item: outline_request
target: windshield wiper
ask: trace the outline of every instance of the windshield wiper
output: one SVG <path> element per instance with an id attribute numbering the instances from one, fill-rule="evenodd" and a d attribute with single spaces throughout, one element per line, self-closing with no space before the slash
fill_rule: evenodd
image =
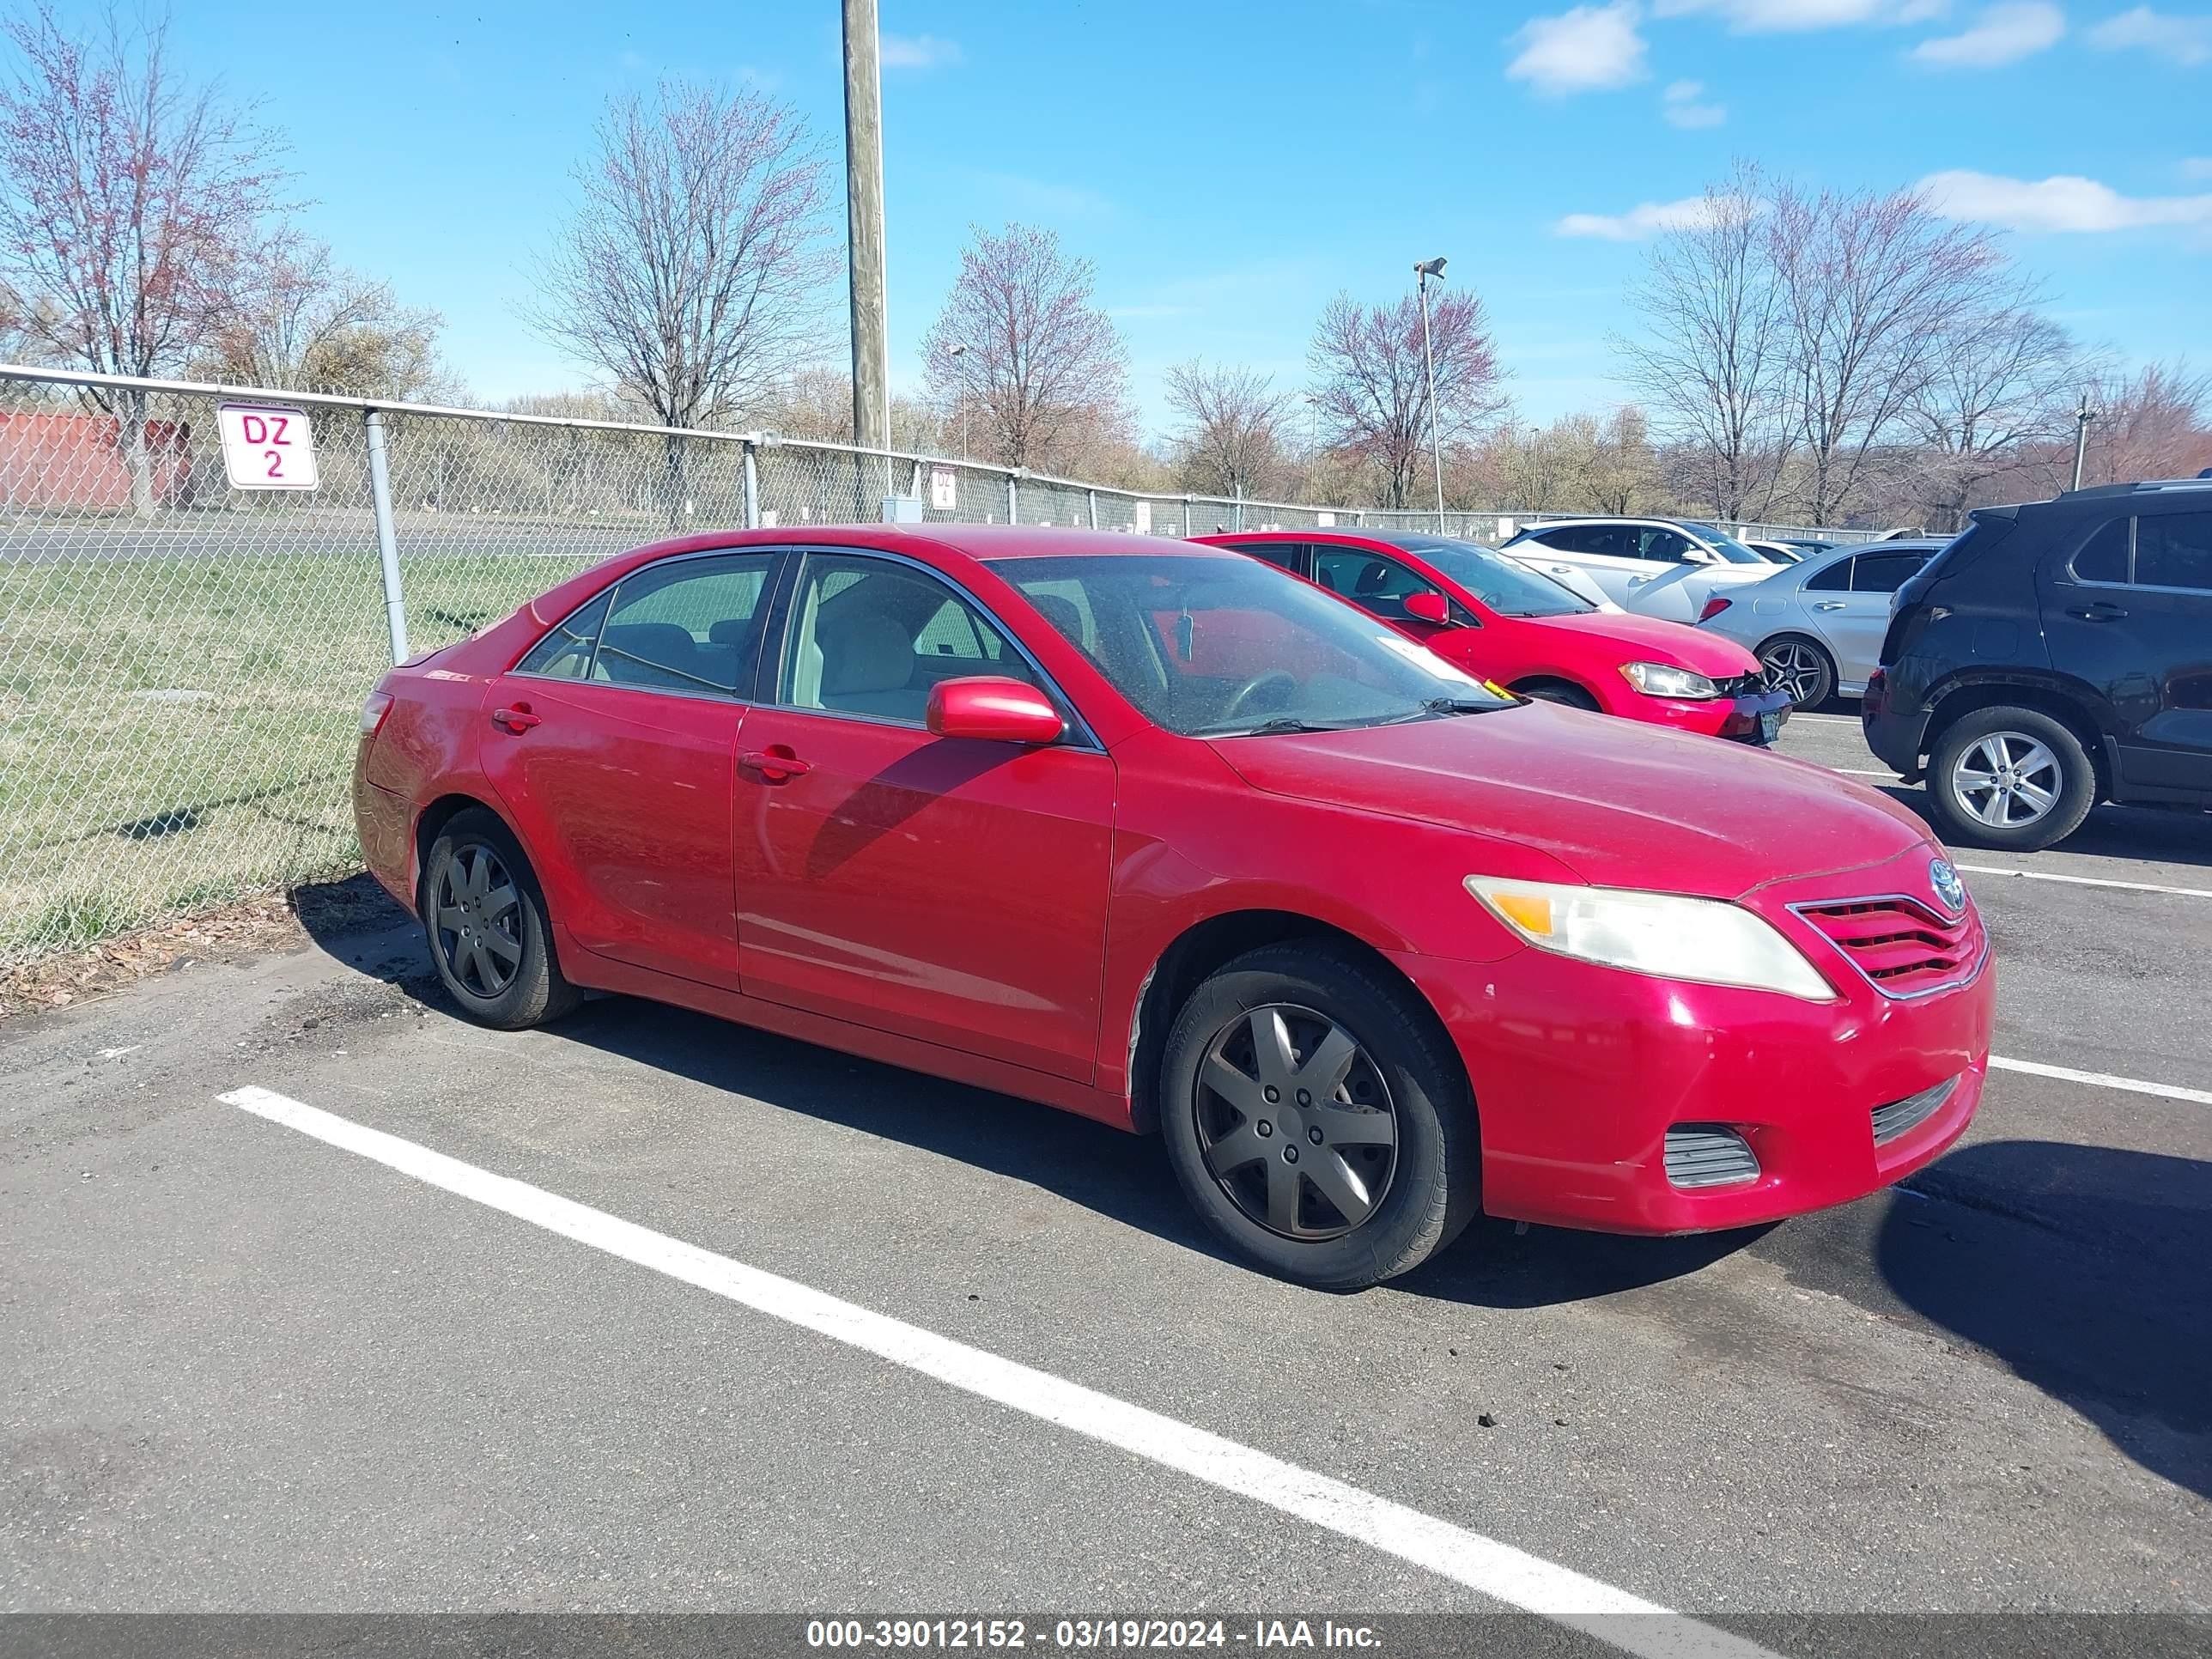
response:
<path id="1" fill-rule="evenodd" d="M 1291 716 L 1276 716 L 1249 727 L 1206 731 L 1197 735 L 1229 738 L 1284 734 L 1340 732 L 1352 728 L 1349 724 L 1317 722 Z"/>
<path id="2" fill-rule="evenodd" d="M 1443 717 L 1486 713 L 1513 705 L 1509 702 L 1461 696 L 1439 696 L 1424 700 L 1418 707 L 1386 722 L 1389 724 L 1407 723 L 1431 716 Z"/>

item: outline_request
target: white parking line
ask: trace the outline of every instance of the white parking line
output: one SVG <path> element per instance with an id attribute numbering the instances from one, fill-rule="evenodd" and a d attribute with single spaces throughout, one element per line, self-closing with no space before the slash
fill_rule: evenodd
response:
<path id="1" fill-rule="evenodd" d="M 2112 878 L 2102 878 L 1962 863 L 1956 863 L 1954 867 L 1963 872 L 2105 888 L 2111 888 L 2201 898 L 2212 898 L 2212 890 L 2172 885 L 2142 883 Z"/>
<path id="2" fill-rule="evenodd" d="M 223 1102 L 472 1201 L 932 1377 L 947 1385 L 1103 1443 L 1401 1559 L 1489 1596 L 1650 1659 L 1774 1659 L 1767 1650 L 1522 1550 L 1115 1397 L 980 1350 L 256 1086 L 221 1095 Z"/>
<path id="3" fill-rule="evenodd" d="M 1807 713 L 1795 710 L 1790 715 L 1789 724 L 1802 722 L 1834 724 L 1844 724 L 1856 727 L 1862 726 L 1859 717 Z"/>
<path id="4" fill-rule="evenodd" d="M 1988 1064 L 1993 1068 L 2211 1106 L 2211 1091 L 1992 1055 Z"/>

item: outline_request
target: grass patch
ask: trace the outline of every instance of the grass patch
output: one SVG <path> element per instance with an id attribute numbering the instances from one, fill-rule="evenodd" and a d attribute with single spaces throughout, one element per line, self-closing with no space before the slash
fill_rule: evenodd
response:
<path id="1" fill-rule="evenodd" d="M 374 549 L 121 557 L 68 556 L 0 564 L 0 967 L 216 902 L 355 869 L 360 857 L 349 797 L 361 699 L 390 664 L 380 582 Z M 453 641 L 599 556 L 586 546 L 572 559 L 518 554 L 434 554 L 410 558 L 404 568 L 411 643 L 416 650 Z"/>

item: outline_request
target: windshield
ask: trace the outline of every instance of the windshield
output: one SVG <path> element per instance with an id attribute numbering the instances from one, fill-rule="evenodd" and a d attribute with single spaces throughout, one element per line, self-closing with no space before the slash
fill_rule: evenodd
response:
<path id="1" fill-rule="evenodd" d="M 1042 617 L 1081 650 L 1116 689 L 1157 725 L 1184 735 L 1223 737 L 1274 731 L 1346 728 L 1513 706 L 1472 678 L 1359 611 L 1274 566 L 1243 557 L 1190 555 L 1109 555 L 996 560 L 991 568 L 1025 595 Z"/>
<path id="2" fill-rule="evenodd" d="M 1394 544 L 1422 556 L 1489 608 L 1501 615 L 1516 617 L 1539 617 L 1590 612 L 1597 607 L 1559 583 L 1486 546 L 1458 540 L 1405 538 Z"/>
<path id="3" fill-rule="evenodd" d="M 1729 562 L 1746 564 L 1761 564 L 1774 562 L 1714 525 L 1697 521 L 1683 521 L 1686 526 L 1708 543 Z"/>

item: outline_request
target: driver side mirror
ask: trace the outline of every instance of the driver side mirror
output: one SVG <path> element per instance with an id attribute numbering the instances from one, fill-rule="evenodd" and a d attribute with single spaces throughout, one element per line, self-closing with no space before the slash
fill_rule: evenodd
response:
<path id="1" fill-rule="evenodd" d="M 933 688 L 927 704 L 926 724 L 933 736 L 1040 745 L 1056 742 L 1066 732 L 1061 714 L 1036 687 L 1007 677 L 976 676 L 945 680 Z"/>
<path id="2" fill-rule="evenodd" d="M 1443 595 L 1432 591 L 1423 591 L 1408 595 L 1402 603 L 1408 617 L 1432 624 L 1448 624 L 1449 619 L 1448 605 Z"/>
<path id="3" fill-rule="evenodd" d="M 1692 544 L 1686 549 L 1682 556 L 1682 561 L 1687 563 L 1706 565 L 1719 562 L 1716 556 L 1709 550 Z"/>

